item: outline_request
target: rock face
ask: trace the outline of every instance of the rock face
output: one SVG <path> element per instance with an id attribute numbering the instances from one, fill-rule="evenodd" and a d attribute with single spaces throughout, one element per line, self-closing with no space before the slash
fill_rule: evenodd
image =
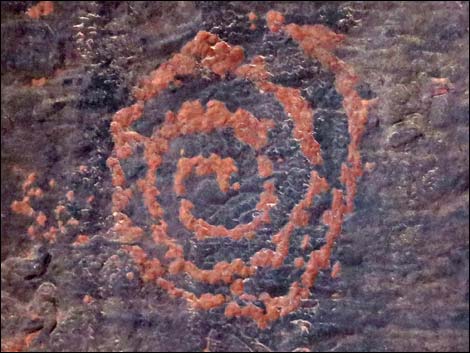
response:
<path id="1" fill-rule="evenodd" d="M 361 3 L 251 2 L 6 2 L 2 2 L 2 184 L 2 271 L 2 351 L 318 351 L 397 350 L 468 351 L 469 347 L 469 57 L 468 2 Z"/>

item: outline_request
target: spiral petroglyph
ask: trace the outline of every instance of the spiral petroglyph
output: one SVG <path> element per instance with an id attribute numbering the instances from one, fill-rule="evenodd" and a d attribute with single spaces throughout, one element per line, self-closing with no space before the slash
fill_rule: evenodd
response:
<path id="1" fill-rule="evenodd" d="M 355 89 L 358 78 L 351 67 L 332 53 L 345 37 L 321 25 L 308 25 L 286 24 L 282 13 L 270 11 L 265 18 L 271 35 L 287 35 L 301 48 L 305 56 L 316 60 L 335 76 L 334 87 L 343 100 L 343 108 L 347 118 L 349 137 L 346 160 L 342 162 L 339 179 L 343 188 L 330 186 L 320 167 L 323 163 L 321 144 L 314 137 L 315 111 L 298 89 L 273 82 L 263 56 L 257 55 L 247 59 L 241 46 L 233 46 L 209 32 L 201 31 L 177 53 L 142 80 L 134 93 L 136 103 L 115 113 L 111 126 L 115 149 L 107 162 L 115 189 L 112 198 L 115 223 L 110 232 L 111 239 L 121 243 L 139 267 L 142 280 L 159 285 L 172 296 L 185 299 L 193 308 L 206 310 L 225 305 L 225 316 L 230 317 L 249 317 L 261 328 L 299 308 L 303 300 L 308 299 L 319 271 L 330 269 L 330 259 L 335 242 L 340 234 L 345 215 L 353 211 L 357 180 L 362 173 L 359 145 L 366 124 L 369 101 L 363 100 Z M 279 205 L 280 199 L 273 177 L 277 165 L 283 164 L 282 158 L 275 159 L 266 153 L 271 131 L 282 122 L 267 116 L 257 116 L 240 106 L 232 112 L 224 102 L 217 99 L 208 99 L 205 104 L 197 99 L 184 101 L 177 111 L 166 111 L 163 123 L 155 126 L 152 133 L 148 136 L 135 130 L 135 124 L 143 118 L 145 106 L 165 91 L 184 88 L 186 78 L 211 75 L 218 81 L 242 80 L 250 82 L 261 94 L 274 98 L 281 107 L 292 125 L 292 135 L 310 167 L 307 187 L 301 200 L 291 208 L 285 222 L 276 229 L 268 228 L 272 221 L 270 214 Z M 240 144 L 252 150 L 256 157 L 257 175 L 263 179 L 262 189 L 251 220 L 231 227 L 213 224 L 193 213 L 195 205 L 186 194 L 190 191 L 186 184 L 188 178 L 214 176 L 221 193 L 235 195 L 244 186 L 242 181 L 235 181 L 232 177 L 242 171 L 233 158 L 215 153 L 186 157 L 184 148 L 180 148 L 176 168 L 170 169 L 174 176 L 173 186 L 159 189 L 159 176 L 165 168 L 166 154 L 174 157 L 178 139 L 203 134 L 208 135 L 226 130 Z M 315 200 L 322 195 L 330 195 L 331 205 L 321 213 L 321 221 L 327 229 L 322 246 L 312 251 L 309 246 L 310 234 L 305 234 L 302 241 L 301 254 L 294 259 L 294 267 L 301 271 L 299 278 L 291 283 L 287 294 L 279 295 L 266 292 L 252 293 L 245 292 L 244 283 L 262 269 L 279 269 L 289 256 L 294 232 L 309 225 Z M 191 235 L 192 243 L 214 238 L 223 238 L 233 242 L 250 241 L 258 236 L 260 231 L 272 230 L 265 247 L 256 250 L 246 259 L 236 258 L 231 261 L 217 261 L 212 268 L 201 268 L 188 257 L 180 235 L 173 234 L 175 221 Z M 146 228 L 135 223 L 126 210 L 135 196 L 139 195 L 151 220 L 151 227 Z M 142 155 L 145 166 L 145 174 L 134 178 L 127 177 L 123 166 L 130 158 Z M 189 278 L 193 281 L 216 287 L 230 288 L 224 292 L 196 292 L 178 285 L 182 278 Z M 171 193 L 178 204 L 178 220 L 170 219 L 160 199 Z M 341 267 L 337 262 L 332 268 L 332 277 L 337 277 Z"/>

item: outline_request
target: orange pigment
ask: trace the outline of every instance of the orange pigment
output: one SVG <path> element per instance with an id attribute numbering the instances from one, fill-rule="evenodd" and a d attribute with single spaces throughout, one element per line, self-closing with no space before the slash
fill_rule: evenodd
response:
<path id="1" fill-rule="evenodd" d="M 156 259 L 152 259 L 138 246 L 123 246 L 139 267 L 142 280 L 156 283 L 171 296 L 185 299 L 192 308 L 207 310 L 227 303 L 224 314 L 228 317 L 250 317 L 261 328 L 299 308 L 303 300 L 308 298 L 319 271 L 329 268 L 331 253 L 341 230 L 345 214 L 352 212 L 357 180 L 363 174 L 359 149 L 359 143 L 363 134 L 371 101 L 362 100 L 355 89 L 359 79 L 351 67 L 336 57 L 332 52 L 343 40 L 345 36 L 335 33 L 321 25 L 308 26 L 284 25 L 284 15 L 275 11 L 269 11 L 266 16 L 268 28 L 273 32 L 282 31 L 296 41 L 306 54 L 316 59 L 336 76 L 335 88 L 343 97 L 343 107 L 347 115 L 350 138 L 347 161 L 342 164 L 340 180 L 345 187 L 345 196 L 341 190 L 333 189 L 332 206 L 322 214 L 322 221 L 328 228 L 325 245 L 309 254 L 307 262 L 302 256 L 294 259 L 294 267 L 304 270 L 300 282 L 293 282 L 287 295 L 274 297 L 264 292 L 257 296 L 244 293 L 243 279 L 252 276 L 258 267 L 280 267 L 288 256 L 291 237 L 295 229 L 308 225 L 315 196 L 329 190 L 329 184 L 316 172 L 312 171 L 306 195 L 292 210 L 287 223 L 270 239 L 276 250 L 262 249 L 255 253 L 247 264 L 240 259 L 215 264 L 212 269 L 201 269 L 184 258 L 183 248 L 168 233 L 168 226 L 163 220 L 164 211 L 157 199 L 160 192 L 156 186 L 158 169 L 162 164 L 164 154 L 168 152 L 171 140 L 184 135 L 198 133 L 209 133 L 221 128 L 230 127 L 239 140 L 259 151 L 268 143 L 268 130 L 275 126 L 273 120 L 259 119 L 241 108 L 232 114 L 221 101 L 210 100 L 204 108 L 199 101 L 185 101 L 178 112 L 166 112 L 163 124 L 148 138 L 131 130 L 132 123 L 141 118 L 145 101 L 156 96 L 172 84 L 185 84 L 178 77 L 195 75 L 207 69 L 222 78 L 231 73 L 251 81 L 263 92 L 273 94 L 294 124 L 293 135 L 299 142 L 302 151 L 313 166 L 323 163 L 320 147 L 313 134 L 314 120 L 313 109 L 297 89 L 282 86 L 270 82 L 271 74 L 267 71 L 264 58 L 256 55 L 248 64 L 240 65 L 244 59 L 243 49 L 238 46 L 231 46 L 212 33 L 201 31 L 177 53 L 142 80 L 135 92 L 137 103 L 116 113 L 111 124 L 111 131 L 115 145 L 112 156 L 107 161 L 115 188 L 113 207 L 116 222 L 113 229 L 118 241 L 131 242 L 141 239 L 144 230 L 135 226 L 123 212 L 133 194 L 125 188 L 126 180 L 119 161 L 131 156 L 136 145 L 142 145 L 148 169 L 146 175 L 136 183 L 149 213 L 156 223 L 152 226 L 152 241 L 166 248 L 165 259 L 170 262 L 167 266 Z M 192 212 L 193 205 L 189 200 L 181 199 L 179 218 L 182 224 L 200 240 L 210 237 L 228 237 L 234 240 L 253 237 L 261 225 L 270 223 L 269 210 L 278 202 L 273 181 L 265 181 L 256 209 L 258 213 L 250 223 L 239 225 L 229 230 L 222 226 L 215 226 L 193 216 Z M 179 159 L 174 185 L 175 194 L 185 195 L 184 181 L 193 171 L 198 175 L 215 174 L 221 191 L 239 190 L 240 183 L 229 184 L 230 175 L 238 171 L 232 159 L 211 155 L 208 159 L 201 156 Z M 230 285 L 231 294 L 246 302 L 244 306 L 239 305 L 233 298 L 205 293 L 198 297 L 193 293 L 176 287 L 174 283 L 162 277 L 167 273 L 188 275 L 194 280 L 206 283 Z M 266 178 L 273 174 L 272 161 L 260 154 L 257 158 L 259 175 Z M 310 236 L 305 234 L 299 246 L 305 251 L 310 247 Z M 341 269 L 338 262 L 332 267 L 332 276 L 338 275 Z M 262 309 L 253 304 L 257 300 L 262 301 L 266 309 Z M 248 15 L 250 22 L 257 20 L 254 13 Z"/>
<path id="2" fill-rule="evenodd" d="M 50 15 L 54 10 L 54 3 L 51 1 L 40 1 L 40 2 L 33 6 L 28 9 L 26 13 L 27 16 L 33 19 L 39 19 L 40 17 Z"/>

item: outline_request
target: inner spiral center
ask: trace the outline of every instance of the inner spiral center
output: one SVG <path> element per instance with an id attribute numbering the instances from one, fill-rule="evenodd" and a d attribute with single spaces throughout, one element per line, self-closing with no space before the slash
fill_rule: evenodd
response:
<path id="1" fill-rule="evenodd" d="M 178 219 L 179 208 L 182 200 L 187 200 L 194 205 L 191 211 L 195 218 L 204 220 L 210 224 L 223 226 L 230 230 L 238 225 L 250 222 L 255 211 L 255 207 L 263 188 L 263 179 L 258 175 L 256 153 L 248 145 L 241 142 L 235 138 L 231 129 L 222 129 L 209 134 L 194 134 L 178 138 L 173 141 L 161 167 L 157 174 L 157 188 L 164 190 L 171 190 L 171 197 L 161 198 L 162 205 L 167 212 L 166 218 Z M 167 178 L 158 176 L 169 173 L 173 176 Z"/>

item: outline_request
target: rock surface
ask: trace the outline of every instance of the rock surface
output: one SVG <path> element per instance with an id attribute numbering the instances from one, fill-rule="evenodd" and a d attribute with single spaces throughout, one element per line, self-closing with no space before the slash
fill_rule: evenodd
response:
<path id="1" fill-rule="evenodd" d="M 467 2 L 314 2 L 53 2 L 53 13 L 31 1 L 1 3 L 2 128 L 2 196 L 1 215 L 2 351 L 369 351 L 469 351 L 469 10 Z M 109 125 L 117 111 L 134 103 L 133 91 L 140 81 L 202 30 L 216 34 L 227 43 L 244 47 L 246 59 L 263 54 L 274 83 L 298 89 L 314 109 L 314 135 L 322 149 L 323 165 L 317 168 L 332 186 L 340 188 L 340 171 L 350 142 L 347 117 L 334 84 L 335 76 L 317 61 L 306 57 L 293 39 L 268 31 L 265 19 L 269 9 L 283 13 L 287 22 L 302 25 L 322 24 L 345 37 L 335 54 L 354 68 L 361 80 L 356 88 L 363 99 L 375 99 L 360 148 L 365 170 L 359 181 L 354 212 L 347 217 L 331 258 L 341 263 L 341 276 L 333 279 L 328 271 L 319 274 L 311 295 L 300 308 L 262 330 L 249 318 L 227 318 L 222 307 L 206 311 L 190 308 L 184 300 L 172 298 L 157 285 L 143 281 L 138 263 L 110 237 L 113 224 L 113 183 L 107 161 L 114 147 Z M 229 75 L 222 79 L 208 72 L 200 77 L 183 78 L 146 104 L 142 117 L 132 125 L 133 130 L 147 137 L 163 123 L 167 110 L 177 111 L 186 100 L 221 100 L 232 113 L 241 107 L 259 118 L 269 117 L 277 122 L 263 151 L 274 163 L 273 177 L 280 203 L 270 211 L 271 224 L 257 232 L 254 240 L 207 239 L 198 242 L 178 222 L 178 197 L 172 190 L 178 158 L 215 154 L 234 160 L 240 172 L 232 174 L 231 183 L 240 182 L 240 190 L 221 191 L 214 175 L 188 177 L 185 183 L 195 216 L 230 229 L 253 220 L 265 180 L 257 174 L 256 153 L 226 128 L 210 134 L 190 134 L 174 140 L 158 173 L 159 201 L 166 211 L 165 219 L 190 260 L 205 270 L 222 261 L 246 260 L 269 242 L 270 236 L 286 223 L 291 209 L 303 198 L 312 169 L 292 134 L 293 122 L 276 99 L 258 90 L 254 84 Z M 305 233 L 311 234 L 311 250 L 321 248 L 326 228 L 319 218 L 330 205 L 331 196 L 316 197 L 310 224 L 293 234 L 287 264 L 275 270 L 260 270 L 244 284 L 246 292 L 285 295 L 291 282 L 300 276 L 293 263 Z M 125 209 L 134 224 L 150 235 L 152 222 L 141 195 L 136 194 Z M 147 171 L 139 150 L 121 166 L 128 182 L 136 183 Z M 230 289 L 180 277 L 177 284 L 199 295 L 206 292 L 229 295 Z M 141 241 L 151 255 L 162 258 L 161 250 Z M 35 220 L 28 215 L 27 204 L 44 215 Z"/>

